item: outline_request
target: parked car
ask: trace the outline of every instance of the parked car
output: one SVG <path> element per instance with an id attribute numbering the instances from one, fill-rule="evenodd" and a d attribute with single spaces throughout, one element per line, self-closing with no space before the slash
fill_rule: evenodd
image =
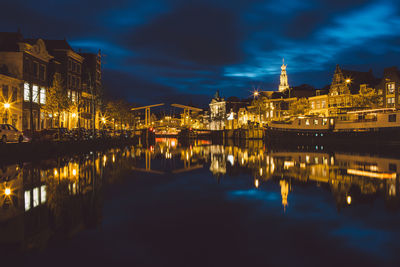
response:
<path id="1" fill-rule="evenodd" d="M 65 128 L 47 128 L 49 129 L 44 129 L 37 132 L 36 132 L 35 136 L 35 140 L 39 141 L 43 141 L 47 140 L 51 141 L 56 140 L 68 140 L 70 137 L 70 132 Z"/>
<path id="2" fill-rule="evenodd" d="M 26 137 L 25 139 L 24 136 L 22 132 L 18 130 L 13 126 L 8 124 L 0 124 L 0 137 L 1 143 L 14 142 L 19 142 L 28 141 Z"/>

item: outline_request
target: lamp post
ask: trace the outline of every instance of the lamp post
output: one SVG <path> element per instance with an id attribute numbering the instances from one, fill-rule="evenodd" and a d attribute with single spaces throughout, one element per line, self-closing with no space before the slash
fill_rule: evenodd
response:
<path id="1" fill-rule="evenodd" d="M 258 105 L 259 117 L 259 126 L 261 126 L 261 108 L 259 104 L 256 105 Z M 257 90 L 253 92 L 254 100 L 259 96 L 259 92 Z"/>
<path id="2" fill-rule="evenodd" d="M 10 108 L 10 104 L 8 103 L 4 103 L 5 115 L 5 117 L 4 122 L 7 123 L 8 123 L 8 112 Z"/>

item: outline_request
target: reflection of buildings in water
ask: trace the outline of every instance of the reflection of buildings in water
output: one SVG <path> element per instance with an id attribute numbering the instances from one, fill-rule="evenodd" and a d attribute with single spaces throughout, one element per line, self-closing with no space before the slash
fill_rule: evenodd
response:
<path id="1" fill-rule="evenodd" d="M 3 166 L 0 170 L 0 205 L 1 209 L 0 214 L 0 221 L 4 221 L 8 219 L 18 215 L 19 211 L 17 207 L 21 205 L 21 199 L 23 199 L 22 192 L 21 187 L 22 189 L 23 179 L 21 169 L 18 165 L 14 164 L 15 165 Z"/>
<path id="2" fill-rule="evenodd" d="M 289 183 L 285 180 L 280 180 L 281 193 L 282 201 L 282 206 L 284 207 L 284 211 L 286 211 L 286 207 L 288 206 L 288 201 L 289 187 Z"/>
<path id="3" fill-rule="evenodd" d="M 293 179 L 305 183 L 314 182 L 319 186 L 323 185 L 328 186 L 334 195 L 338 205 L 349 205 L 353 203 L 362 195 L 367 195 L 372 196 L 382 192 L 388 201 L 398 196 L 398 179 L 397 170 L 400 169 L 400 159 L 395 159 L 357 155 L 339 154 L 341 153 L 331 154 L 317 151 L 313 152 L 265 152 L 261 149 L 240 148 L 235 146 L 210 146 L 207 151 L 211 161 L 210 166 L 210 171 L 214 174 L 225 174 L 228 168 L 230 174 L 234 175 L 236 170 L 245 169 L 252 170 L 254 178 L 254 184 L 257 188 L 261 181 L 277 177 L 287 177 L 289 182 L 280 180 L 282 199 L 282 203 L 285 209 L 287 205 L 287 195 L 290 191 L 290 180 Z"/>
<path id="4" fill-rule="evenodd" d="M 210 153 L 210 158 L 211 162 L 210 166 L 210 170 L 214 175 L 218 175 L 222 174 L 222 175 L 226 174 L 226 158 L 224 148 L 224 146 L 218 145 L 211 145 L 209 149 Z"/>
<path id="5" fill-rule="evenodd" d="M 387 200 L 392 199 L 397 196 L 397 170 L 400 165 L 400 160 L 396 159 L 384 158 L 359 155 L 352 155 L 336 153 L 334 156 L 326 153 L 308 152 L 276 152 L 271 154 L 274 156 L 276 168 L 275 175 L 289 177 L 296 180 L 304 182 L 315 182 L 318 184 L 324 184 L 329 186 L 336 199 L 336 203 L 340 206 L 345 205 L 349 205 L 362 196 L 372 196 L 381 192 Z"/>
<path id="6" fill-rule="evenodd" d="M 99 208 L 101 180 L 103 169 L 101 162 L 104 155 L 96 152 L 82 157 L 52 161 L 43 161 L 38 164 L 25 164 L 21 167 L 14 165 L 7 166 L 7 173 L 0 171 L 0 201 L 1 205 L 0 218 L 1 225 L 0 230 L 0 244 L 10 244 L 17 245 L 23 250 L 46 245 L 50 237 L 50 233 L 70 231 L 75 232 L 77 226 L 98 224 L 99 220 L 92 217 L 94 216 L 100 218 L 101 208 Z M 62 226 L 56 222 L 62 222 Z"/>

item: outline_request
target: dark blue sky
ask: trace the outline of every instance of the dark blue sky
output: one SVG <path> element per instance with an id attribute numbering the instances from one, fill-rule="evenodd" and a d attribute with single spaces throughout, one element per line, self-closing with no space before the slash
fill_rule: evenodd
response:
<path id="1" fill-rule="evenodd" d="M 105 55 L 103 69 L 105 86 L 117 96 L 125 97 L 130 101 L 144 104 L 157 102 L 206 103 L 218 88 L 224 96 L 248 97 L 253 89 L 270 90 L 277 89 L 282 58 L 285 57 L 290 85 L 310 84 L 319 87 L 329 84 L 336 64 L 351 69 L 368 71 L 372 67 L 376 76 L 380 76 L 385 66 L 400 66 L 400 2 L 393 0 L 289 0 L 283 1 L 269 0 L 259 1 L 211 0 L 191 1 L 133 0 L 100 0 L 94 1 L 72 0 L 51 0 L 31 1 L 15 0 L 1 3 L 0 31 L 15 31 L 20 28 L 25 37 L 66 38 L 74 48 L 95 52 L 100 48 Z"/>

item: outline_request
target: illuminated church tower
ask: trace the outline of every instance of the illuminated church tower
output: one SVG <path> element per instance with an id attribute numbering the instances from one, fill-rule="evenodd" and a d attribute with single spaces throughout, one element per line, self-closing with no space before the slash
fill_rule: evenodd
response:
<path id="1" fill-rule="evenodd" d="M 282 201 L 282 205 L 284 208 L 284 213 L 286 210 L 287 205 L 288 207 L 288 199 L 289 189 L 290 191 L 288 182 L 284 180 L 280 180 L 281 192 Z"/>
<path id="2" fill-rule="evenodd" d="M 284 60 L 283 58 L 283 63 L 281 67 L 280 83 L 279 88 L 279 92 L 282 92 L 288 89 L 289 89 L 288 79 L 287 76 L 286 69 L 287 65 L 284 64 Z"/>

